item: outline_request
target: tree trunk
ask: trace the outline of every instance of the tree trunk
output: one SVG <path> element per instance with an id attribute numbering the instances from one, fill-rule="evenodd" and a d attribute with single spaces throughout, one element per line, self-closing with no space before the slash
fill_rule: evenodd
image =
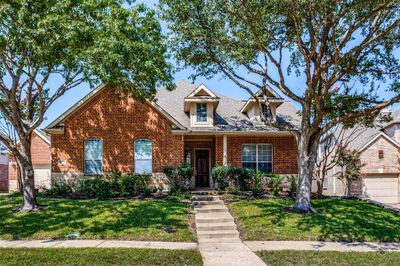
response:
<path id="1" fill-rule="evenodd" d="M 311 196 L 312 180 L 314 172 L 315 165 L 317 157 L 318 142 L 318 138 L 307 138 L 303 132 L 300 137 L 298 145 L 298 157 L 299 179 L 298 183 L 296 199 L 294 207 L 294 211 L 301 213 L 308 213 L 313 211 L 311 204 Z"/>
<path id="2" fill-rule="evenodd" d="M 323 188 L 324 174 L 322 169 L 320 168 L 319 170 L 318 168 L 316 180 L 317 190 L 317 195 L 318 197 L 322 197 L 323 192 Z"/>
<path id="3" fill-rule="evenodd" d="M 38 209 L 38 206 L 36 196 L 34 180 L 34 172 L 32 163 L 31 158 L 31 144 L 30 140 L 21 140 L 20 151 L 21 156 L 19 159 L 21 166 L 21 176 L 23 188 L 23 205 L 20 211 L 25 212 L 34 211 Z"/>

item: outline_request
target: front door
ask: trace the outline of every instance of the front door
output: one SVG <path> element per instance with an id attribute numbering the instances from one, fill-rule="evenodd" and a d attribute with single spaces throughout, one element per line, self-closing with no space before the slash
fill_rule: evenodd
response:
<path id="1" fill-rule="evenodd" d="M 196 181 L 196 187 L 209 187 L 209 174 L 210 176 L 209 167 L 210 167 L 209 162 L 209 150 L 195 150 L 195 169 L 196 173 L 195 177 Z"/>

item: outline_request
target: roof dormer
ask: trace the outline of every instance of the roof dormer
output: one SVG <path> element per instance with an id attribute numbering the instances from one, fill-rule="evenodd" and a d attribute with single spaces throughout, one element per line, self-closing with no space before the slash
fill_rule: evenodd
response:
<path id="1" fill-rule="evenodd" d="M 192 92 L 184 98 L 184 111 L 190 114 L 190 118 L 191 126 L 214 126 L 214 114 L 217 107 L 220 99 L 210 90 L 204 85 L 201 85 Z"/>
<path id="2" fill-rule="evenodd" d="M 269 111 L 266 105 L 267 101 L 271 108 L 271 114 L 274 121 L 276 118 L 276 110 L 284 101 L 284 99 L 278 95 L 275 91 L 268 87 L 267 87 L 265 91 L 266 95 L 263 94 L 263 90 L 260 90 L 255 94 L 262 107 L 262 112 L 266 118 L 269 116 Z M 242 108 L 241 112 L 247 115 L 251 121 L 256 123 L 262 121 L 260 114 L 259 107 L 255 98 L 251 96 L 246 102 Z"/>

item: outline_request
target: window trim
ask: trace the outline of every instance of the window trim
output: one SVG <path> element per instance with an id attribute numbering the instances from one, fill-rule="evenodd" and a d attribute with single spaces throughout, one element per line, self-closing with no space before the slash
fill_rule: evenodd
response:
<path id="1" fill-rule="evenodd" d="M 133 141 L 134 146 L 133 144 L 133 172 L 136 174 L 152 174 L 153 172 L 153 143 L 151 139 L 144 138 L 140 138 Z M 151 146 L 151 169 L 150 173 L 142 173 L 136 172 L 136 160 L 150 160 L 148 159 L 136 159 L 135 156 L 135 151 L 136 143 L 139 141 L 146 141 L 150 142 Z"/>
<path id="2" fill-rule="evenodd" d="M 326 175 L 324 178 L 323 185 L 322 183 L 323 189 L 324 190 L 328 190 L 329 186 L 329 175 Z"/>
<path id="3" fill-rule="evenodd" d="M 197 102 L 195 106 L 195 115 L 196 113 L 195 122 L 197 124 L 207 124 L 209 123 L 208 114 L 209 110 L 208 109 L 208 103 L 206 102 Z M 198 113 L 197 109 L 199 104 L 204 105 L 205 105 L 206 111 L 206 115 L 205 119 L 207 120 L 203 121 L 198 121 Z"/>
<path id="4" fill-rule="evenodd" d="M 94 138 L 89 138 L 84 140 L 83 147 L 83 174 L 86 176 L 96 176 L 103 175 L 104 171 L 103 152 L 103 141 L 101 138 L 97 138 L 93 137 Z M 86 168 L 86 151 L 85 153 L 86 142 L 88 142 L 89 141 L 99 141 L 101 144 L 101 160 L 100 158 L 101 164 L 101 169 L 100 173 L 87 173 Z M 98 161 L 97 159 L 96 161 Z"/>
<path id="5" fill-rule="evenodd" d="M 271 143 L 242 143 L 241 154 L 241 163 L 243 168 L 243 162 L 244 164 L 243 157 L 243 146 L 248 145 L 255 145 L 256 147 L 256 162 L 255 160 L 256 166 L 256 171 L 258 171 L 258 162 L 259 164 L 258 155 L 258 145 L 267 145 L 271 146 L 272 157 L 271 162 L 272 166 L 271 169 L 271 173 L 274 173 L 274 145 Z M 269 163 L 268 161 L 260 161 L 263 162 Z"/>

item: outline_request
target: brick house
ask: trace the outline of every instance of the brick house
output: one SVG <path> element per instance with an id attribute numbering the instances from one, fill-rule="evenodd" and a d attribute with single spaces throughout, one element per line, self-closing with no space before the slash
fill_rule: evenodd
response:
<path id="1" fill-rule="evenodd" d="M 32 161 L 34 170 L 34 174 L 35 186 L 39 190 L 43 188 L 49 188 L 51 184 L 51 157 L 50 148 L 51 144 L 50 141 L 50 137 L 44 132 L 38 129 L 35 129 L 32 134 L 32 140 L 31 149 Z M 9 154 L 8 173 L 8 188 L 10 192 L 19 191 L 18 179 L 19 173 L 16 162 L 13 156 Z"/>
<path id="2" fill-rule="evenodd" d="M 297 174 L 297 144 L 294 136 L 289 132 L 266 126 L 261 122 L 257 104 L 254 99 L 240 101 L 215 93 L 203 85 L 195 85 L 182 80 L 176 84 L 177 88 L 171 92 L 164 89 L 158 90 L 155 101 L 139 102 L 131 98 L 118 98 L 113 91 L 104 86 L 99 86 L 44 129 L 51 137 L 52 143 L 51 150 L 52 158 L 51 165 L 53 182 L 88 175 L 95 175 L 111 171 L 146 173 L 152 173 L 157 186 L 165 186 L 163 170 L 166 166 L 177 166 L 187 162 L 196 170 L 192 182 L 192 187 L 213 187 L 211 169 L 217 164 L 231 164 L 237 166 L 249 167 L 262 171 L 283 174 Z M 270 103 L 272 119 L 292 123 L 298 123 L 297 110 L 292 104 L 284 100 L 273 89 L 268 89 L 268 98 Z M 259 97 L 265 112 L 264 98 Z"/>
<path id="3" fill-rule="evenodd" d="M 389 123 L 379 124 L 373 128 L 363 128 L 359 126 L 356 130 L 350 129 L 346 132 L 357 132 L 355 133 L 347 133 L 356 135 L 349 143 L 347 148 L 353 150 L 357 150 L 360 154 L 362 178 L 359 182 L 355 182 L 352 188 L 352 193 L 357 195 L 384 203 L 391 203 L 396 204 L 400 203 L 400 109 L 391 114 L 394 119 Z M 342 182 L 334 176 L 340 170 L 337 166 L 327 173 L 324 186 L 325 194 L 330 195 L 343 195 L 344 188 Z M 383 112 L 391 112 L 387 110 Z"/>
<path id="4" fill-rule="evenodd" d="M 0 192 L 8 192 L 8 160 L 7 151 L 5 147 L 0 143 Z"/>

